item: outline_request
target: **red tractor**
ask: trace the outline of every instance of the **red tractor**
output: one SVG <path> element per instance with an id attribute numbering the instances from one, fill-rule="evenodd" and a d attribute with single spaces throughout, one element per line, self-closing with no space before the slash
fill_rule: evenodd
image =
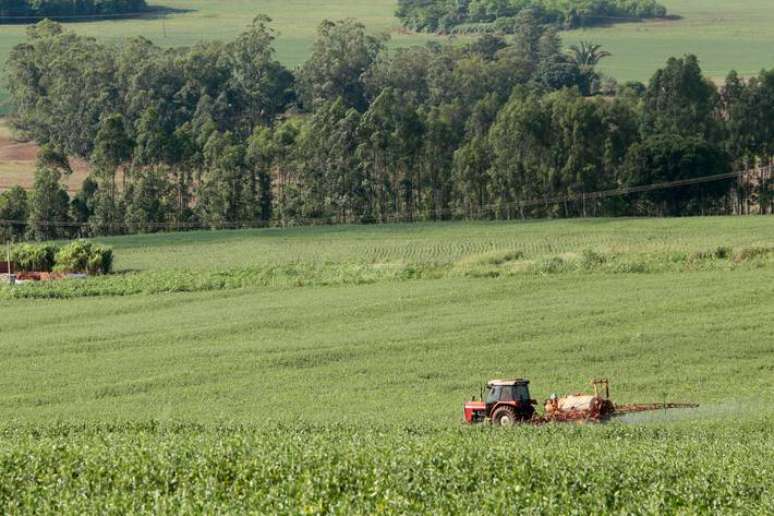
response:
<path id="1" fill-rule="evenodd" d="M 468 424 L 490 422 L 495 425 L 503 426 L 527 422 L 534 424 L 542 424 L 556 422 L 594 422 L 605 421 L 613 417 L 639 412 L 683 408 L 695 408 L 699 405 L 688 403 L 656 403 L 617 405 L 609 399 L 609 384 L 607 379 L 593 380 L 594 394 L 575 394 L 559 397 L 552 395 L 545 403 L 543 416 L 536 416 L 534 406 L 537 402 L 529 397 L 529 381 L 524 379 L 514 380 L 492 380 L 487 385 L 487 393 L 485 399 L 482 391 L 482 401 L 474 400 L 464 403 L 464 418 Z M 604 396 L 600 391 L 600 387 L 604 387 Z"/>
<path id="2" fill-rule="evenodd" d="M 493 380 L 488 383 L 486 397 L 482 396 L 482 401 L 474 400 L 464 403 L 464 416 L 467 423 L 477 423 L 489 421 L 496 425 L 509 425 L 530 420 L 535 412 L 534 406 L 537 402 L 530 398 L 529 387 L 529 381 L 521 379 L 513 380 Z"/>

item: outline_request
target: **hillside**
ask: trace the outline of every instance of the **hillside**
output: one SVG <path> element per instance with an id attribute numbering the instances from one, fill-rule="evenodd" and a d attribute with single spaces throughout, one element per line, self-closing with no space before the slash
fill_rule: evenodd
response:
<path id="1" fill-rule="evenodd" d="M 1 350 L 12 364 L 0 406 L 26 421 L 54 418 L 104 420 L 107 414 L 130 419 L 154 417 L 252 420 L 277 402 L 293 404 L 295 393 L 271 388 L 297 375 L 299 388 L 325 383 L 325 405 L 299 405 L 268 419 L 309 418 L 319 422 L 380 417 L 409 422 L 416 410 L 402 402 L 419 381 L 428 388 L 423 394 L 433 416 L 452 423 L 458 416 L 457 404 L 482 379 L 477 375 L 522 374 L 534 378 L 538 396 L 546 397 L 549 389 L 579 389 L 592 375 L 611 375 L 620 401 L 666 395 L 714 403 L 729 397 L 741 404 L 748 393 L 770 393 L 771 378 L 755 373 L 771 367 L 771 329 L 764 314 L 774 314 L 770 289 L 774 248 L 772 217 L 656 220 L 617 220 L 334 227 L 166 234 L 102 239 L 115 250 L 117 275 L 73 284 L 17 287 L 16 295 L 86 297 L 67 301 L 8 299 L 0 302 L 7 318 Z M 347 410 L 352 381 L 360 390 L 376 379 L 392 386 L 386 391 Z M 45 383 L 29 382 L 30 360 Z M 227 385 L 232 404 L 216 402 Z M 220 280 L 188 284 L 188 278 Z"/>
<path id="2" fill-rule="evenodd" d="M 774 11 L 766 0 L 741 0 L 735 3 L 698 0 L 664 0 L 663 4 L 679 19 L 619 24 L 609 27 L 575 31 L 564 34 L 565 43 L 569 44 L 581 39 L 596 41 L 612 52 L 614 56 L 603 62 L 602 70 L 621 80 L 646 80 L 668 57 L 694 53 L 698 55 L 706 72 L 711 76 L 722 77 L 732 68 L 749 75 L 773 64 L 768 51 L 774 38 L 768 29 L 774 21 Z M 238 33 L 256 13 L 266 13 L 274 19 L 274 26 L 280 34 L 277 44 L 278 56 L 287 65 L 296 66 L 307 58 L 316 27 L 323 18 L 336 19 L 350 17 L 360 20 L 372 30 L 390 32 L 393 46 L 420 44 L 435 36 L 405 33 L 393 15 L 395 8 L 394 0 L 375 0 L 368 2 L 345 0 L 322 2 L 265 0 L 244 2 L 224 1 L 215 3 L 196 0 L 169 0 L 158 4 L 178 11 L 166 15 L 154 14 L 142 18 L 76 23 L 68 25 L 82 34 L 113 40 L 130 36 L 142 35 L 164 46 L 190 45 L 200 39 L 227 39 Z M 24 39 L 24 26 L 5 25 L 0 32 L 0 61 L 4 61 L 12 47 Z M 6 96 L 0 92 L 0 102 Z"/>
<path id="3" fill-rule="evenodd" d="M 0 290 L 4 322 L 0 342 L 5 368 L 1 397 L 0 506 L 18 514 L 45 511 L 96 512 L 108 505 L 119 511 L 146 512 L 210 511 L 327 512 L 495 512 L 538 510 L 542 513 L 617 512 L 636 506 L 653 513 L 714 512 L 771 513 L 773 411 L 774 331 L 774 217 L 716 218 L 351 226 L 163 234 L 102 239 L 117 255 L 117 275 L 79 283 Z M 635 415 L 606 425 L 526 427 L 507 431 L 462 426 L 461 405 L 487 378 L 528 376 L 534 398 L 586 389 L 590 377 L 608 376 L 617 402 L 694 401 L 702 407 L 689 411 Z"/>

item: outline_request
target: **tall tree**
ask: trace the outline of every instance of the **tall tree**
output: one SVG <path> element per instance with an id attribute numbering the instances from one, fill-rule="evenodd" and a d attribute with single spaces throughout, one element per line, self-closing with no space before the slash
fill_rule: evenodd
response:
<path id="1" fill-rule="evenodd" d="M 130 232 L 152 232 L 161 230 L 173 221 L 175 206 L 174 186 L 169 180 L 169 176 L 164 168 L 149 168 L 137 172 L 131 179 L 123 195 L 126 207 L 125 217 L 127 228 Z"/>
<path id="2" fill-rule="evenodd" d="M 23 237 L 26 230 L 26 223 L 29 213 L 29 201 L 27 193 L 21 186 L 15 186 L 9 190 L 0 194 L 0 227 L 0 241 L 6 241 L 10 239 L 18 240 Z"/>
<path id="3" fill-rule="evenodd" d="M 33 188 L 30 200 L 28 234 L 31 238 L 39 240 L 49 240 L 66 237 L 70 233 L 69 218 L 69 196 L 60 183 L 62 175 L 62 168 L 51 164 L 61 160 L 50 160 L 51 156 L 57 152 L 50 149 L 44 148 L 43 154 L 50 158 L 45 160 L 39 160 L 35 173 Z"/>
<path id="4" fill-rule="evenodd" d="M 363 77 L 384 47 L 386 36 L 374 36 L 367 33 L 364 25 L 352 20 L 334 21 L 324 20 L 319 27 L 316 41 L 313 46 L 311 57 L 306 61 L 299 72 L 299 90 L 304 106 L 311 110 L 318 102 L 333 101 L 341 97 L 345 105 L 363 111 L 367 108 L 366 93 Z"/>
<path id="5" fill-rule="evenodd" d="M 254 195 L 258 198 L 260 220 L 264 223 L 270 222 L 273 214 L 273 205 L 274 195 L 273 190 L 272 171 L 278 152 L 277 146 L 274 140 L 274 135 L 270 128 L 258 126 L 254 131 L 247 143 L 246 158 L 251 177 L 249 187 Z"/>
<path id="6" fill-rule="evenodd" d="M 229 132 L 223 133 L 215 132 L 210 137 L 203 149 L 207 171 L 203 178 L 199 191 L 197 206 L 202 221 L 212 227 L 233 227 L 250 226 L 257 223 L 259 210 L 257 200 L 246 173 L 246 148 L 234 134 Z"/>
<path id="7" fill-rule="evenodd" d="M 228 64 L 229 74 L 227 85 L 230 92 L 229 105 L 234 107 L 229 111 L 235 120 L 230 130 L 244 138 L 248 137 L 256 125 L 271 123 L 276 115 L 284 110 L 293 97 L 292 91 L 293 75 L 276 60 L 273 45 L 274 33 L 269 26 L 271 19 L 266 16 L 257 16 L 249 27 L 223 49 L 223 57 Z"/>
<path id="8" fill-rule="evenodd" d="M 670 134 L 647 137 L 643 142 L 633 145 L 629 151 L 624 176 L 627 185 L 635 186 L 689 179 L 730 172 L 730 163 L 727 155 L 723 150 L 699 137 L 683 137 Z M 728 193 L 732 179 L 684 187 L 660 189 L 640 195 L 639 199 L 649 205 L 652 212 L 661 215 L 674 216 L 692 214 L 698 215 L 714 212 Z"/>
<path id="9" fill-rule="evenodd" d="M 715 142 L 720 141 L 721 133 L 718 114 L 716 110 L 718 103 L 718 93 L 713 83 L 704 78 L 696 56 L 689 55 L 683 58 L 670 58 L 665 68 L 658 70 L 651 79 L 644 97 L 642 130 L 644 135 L 671 134 L 687 137 L 699 137 Z"/>
<path id="10" fill-rule="evenodd" d="M 110 51 L 92 38 L 80 37 L 71 32 L 65 32 L 59 24 L 46 20 L 27 29 L 28 40 L 11 50 L 7 64 L 9 92 L 16 109 L 11 119 L 13 126 L 30 135 L 39 143 L 51 145 L 63 150 L 67 154 L 88 158 L 91 153 L 101 114 L 115 110 L 118 99 L 114 78 L 115 64 Z"/>
<path id="11" fill-rule="evenodd" d="M 569 50 L 570 61 L 577 66 L 583 79 L 580 90 L 584 95 L 588 95 L 592 93 L 594 83 L 599 80 L 599 74 L 595 69 L 601 60 L 612 55 L 611 53 L 603 49 L 601 45 L 587 41 L 581 41 L 577 44 L 570 45 Z"/>
<path id="12" fill-rule="evenodd" d="M 134 143 L 127 134 L 123 116 L 119 114 L 112 114 L 103 118 L 96 135 L 91 161 L 94 167 L 97 184 L 94 206 L 94 212 L 91 218 L 91 228 L 97 234 L 109 234 L 118 232 L 123 225 L 123 211 L 119 203 L 117 192 L 116 176 L 119 168 L 131 160 Z M 124 169 L 124 185 L 126 176 Z"/>

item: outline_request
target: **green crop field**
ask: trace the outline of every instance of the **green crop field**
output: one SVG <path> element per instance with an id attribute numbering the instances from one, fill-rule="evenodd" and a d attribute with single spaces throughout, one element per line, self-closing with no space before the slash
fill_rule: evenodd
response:
<path id="1" fill-rule="evenodd" d="M 602 69 L 621 80 L 646 80 L 668 57 L 694 53 L 700 57 L 706 73 L 713 77 L 723 77 L 732 68 L 744 74 L 756 74 L 761 68 L 774 66 L 771 50 L 774 38 L 770 28 L 774 20 L 774 9 L 768 0 L 662 0 L 671 13 L 681 18 L 676 20 L 621 24 L 611 27 L 571 32 L 564 36 L 567 44 L 582 39 L 601 43 L 614 54 L 603 63 Z M 266 13 L 275 20 L 274 27 L 281 33 L 276 45 L 279 58 L 289 66 L 298 65 L 306 59 L 318 24 L 323 18 L 336 19 L 351 17 L 362 21 L 373 31 L 385 31 L 391 33 L 393 46 L 421 44 L 434 36 L 423 34 L 405 34 L 394 15 L 395 4 L 394 0 L 239 0 L 224 0 L 216 2 L 197 0 L 155 0 L 152 4 L 180 10 L 164 16 L 157 15 L 134 19 L 72 23 L 67 25 L 78 32 L 106 40 L 116 40 L 127 36 L 142 35 L 163 46 L 189 45 L 201 39 L 228 39 L 238 33 L 256 13 Z M 11 48 L 24 39 L 24 26 L 0 25 L 0 60 L 4 62 Z M 0 91 L 0 102 L 6 96 Z"/>
<path id="2" fill-rule="evenodd" d="M 106 277 L 0 289 L 2 375 L 0 397 L 0 505 L 4 512 L 130 512 L 409 513 L 697 513 L 770 514 L 774 509 L 774 255 L 774 217 L 548 221 L 519 223 L 458 223 L 198 232 L 105 238 L 116 254 L 116 274 Z M 535 399 L 587 389 L 591 377 L 609 377 L 618 402 L 695 401 L 699 409 L 632 415 L 604 425 L 523 427 L 514 429 L 470 428 L 461 424 L 461 405 L 486 379 L 501 376 L 528 376 Z"/>

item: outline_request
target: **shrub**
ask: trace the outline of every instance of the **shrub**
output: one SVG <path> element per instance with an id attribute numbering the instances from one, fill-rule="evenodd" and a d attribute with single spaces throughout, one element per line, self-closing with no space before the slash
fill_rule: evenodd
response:
<path id="1" fill-rule="evenodd" d="M 750 260 L 761 257 L 764 257 L 771 253 L 774 253 L 774 248 L 758 247 L 746 247 L 741 249 L 736 253 L 735 258 L 735 262 L 742 262 Z"/>
<path id="2" fill-rule="evenodd" d="M 22 244 L 13 248 L 11 259 L 15 266 L 16 270 L 22 272 L 50 272 L 55 262 L 56 247 L 50 245 L 38 244 Z"/>
<path id="3" fill-rule="evenodd" d="M 77 240 L 63 247 L 56 253 L 55 260 L 56 263 L 55 270 L 62 272 L 69 272 L 95 274 L 107 274 L 111 272 L 113 257 L 111 249 L 99 246 L 84 240 Z"/>
<path id="4" fill-rule="evenodd" d="M 602 254 L 590 249 L 583 250 L 581 257 L 581 264 L 584 270 L 593 270 L 599 266 L 604 265 L 607 261 L 607 257 L 603 254 Z"/>
<path id="5" fill-rule="evenodd" d="M 534 272 L 546 274 L 554 274 L 564 272 L 568 272 L 570 269 L 570 264 L 561 257 L 559 256 L 554 256 L 552 257 L 544 258 L 533 264 L 531 268 Z"/>

